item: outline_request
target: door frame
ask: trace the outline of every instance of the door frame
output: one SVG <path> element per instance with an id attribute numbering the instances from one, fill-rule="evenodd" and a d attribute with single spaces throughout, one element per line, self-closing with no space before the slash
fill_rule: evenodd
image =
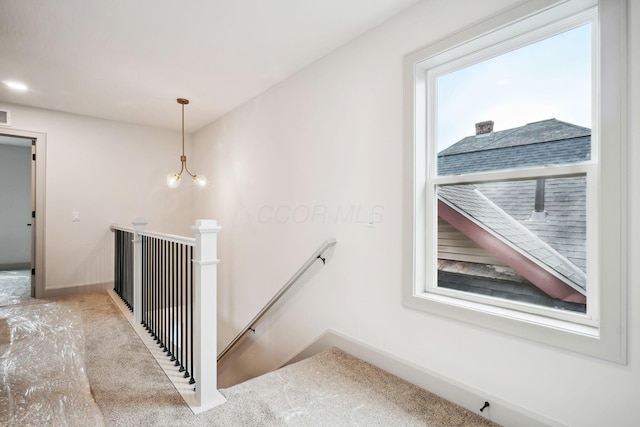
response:
<path id="1" fill-rule="evenodd" d="M 35 203 L 35 218 L 32 218 L 32 232 L 34 237 L 32 239 L 32 268 L 35 268 L 35 273 L 32 277 L 32 297 L 39 298 L 44 297 L 45 285 L 45 235 L 45 203 L 46 163 L 46 134 L 38 132 L 29 131 L 0 127 L 0 135 L 18 137 L 30 139 L 35 142 L 35 160 L 31 162 L 32 170 L 31 196 Z"/>

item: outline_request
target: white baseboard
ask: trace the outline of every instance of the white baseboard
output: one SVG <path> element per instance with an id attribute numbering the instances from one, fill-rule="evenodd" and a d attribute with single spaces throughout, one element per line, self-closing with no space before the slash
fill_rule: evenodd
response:
<path id="1" fill-rule="evenodd" d="M 299 361 L 317 354 L 330 347 L 336 347 L 354 356 L 403 379 L 503 426 L 534 427 L 552 426 L 557 427 L 566 427 L 567 425 L 500 398 L 483 392 L 473 387 L 460 383 L 435 372 L 431 371 L 379 349 L 333 330 L 328 330 L 306 347 L 290 358 L 285 365 Z M 479 411 L 485 401 L 491 404 L 483 412 Z"/>
<path id="2" fill-rule="evenodd" d="M 94 292 L 99 291 L 113 289 L 113 282 L 102 282 L 100 283 L 96 283 L 63 288 L 45 289 L 43 297 L 46 298 L 51 298 L 68 296 Z"/>

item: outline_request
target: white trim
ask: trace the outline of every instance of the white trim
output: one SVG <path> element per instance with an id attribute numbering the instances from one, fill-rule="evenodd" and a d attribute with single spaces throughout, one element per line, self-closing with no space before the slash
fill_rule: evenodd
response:
<path id="1" fill-rule="evenodd" d="M 141 236 L 144 236 L 161 239 L 166 241 L 193 246 L 195 245 L 195 239 L 181 236 L 162 233 L 158 232 L 148 231 L 140 231 L 137 233 Z"/>
<path id="2" fill-rule="evenodd" d="M 118 230 L 126 232 L 134 233 L 134 228 L 120 226 L 116 223 L 115 223 L 110 226 L 110 230 L 113 231 Z"/>
<path id="3" fill-rule="evenodd" d="M 548 166 L 531 168 L 511 169 L 472 173 L 462 175 L 448 176 L 440 176 L 432 177 L 431 181 L 434 185 L 469 184 L 473 183 L 475 184 L 506 181 L 526 180 L 542 178 L 552 179 L 555 178 L 563 178 L 586 175 L 595 173 L 597 169 L 597 165 L 592 162 L 583 162 L 556 166 Z"/>
<path id="4" fill-rule="evenodd" d="M 219 264 L 220 260 L 219 259 L 205 260 L 200 261 L 195 259 L 193 260 L 194 264 L 202 266 L 215 265 Z"/>
<path id="5" fill-rule="evenodd" d="M 470 50 L 468 45 L 447 52 L 447 57 L 456 56 L 452 60 L 433 67 L 441 55 L 435 55 L 420 63 L 426 75 L 427 84 L 428 114 L 424 125 L 429 130 L 427 138 L 424 142 L 427 154 L 426 190 L 428 195 L 425 221 L 428 225 L 436 222 L 438 217 L 436 196 L 438 187 L 446 185 L 458 185 L 546 178 L 562 178 L 576 176 L 585 176 L 587 182 L 597 180 L 598 165 L 592 160 L 572 164 L 550 165 L 513 169 L 506 169 L 457 175 L 438 175 L 437 167 L 438 155 L 436 108 L 428 108 L 435 106 L 436 79 L 441 75 L 467 67 L 526 46 L 530 44 L 586 24 L 597 27 L 597 11 L 592 7 L 574 15 L 566 17 L 550 10 L 536 16 L 536 23 L 541 27 L 533 27 L 530 23 L 530 18 L 502 28 L 492 34 L 488 43 L 485 36 L 477 38 L 471 44 L 477 51 Z M 598 326 L 594 308 L 598 306 L 597 293 L 592 293 L 592 299 L 588 302 L 586 315 L 581 314 L 577 316 L 562 310 L 466 292 L 440 288 L 437 284 L 437 231 L 434 235 L 427 232 L 426 269 L 431 272 L 423 286 L 416 284 L 415 291 L 419 293 L 423 291 L 474 301 L 563 320 Z M 587 258 L 597 258 L 597 247 L 587 242 Z M 597 211 L 594 206 L 592 211 L 587 211 L 588 228 L 595 226 L 592 219 Z M 563 277 L 554 271 L 533 261 L 549 273 L 563 281 Z M 529 258 L 523 251 L 504 239 L 500 239 L 508 246 Z M 597 278 L 591 274 L 590 287 L 598 288 Z M 586 291 L 567 281 L 567 284 L 582 293 Z M 591 146 L 598 145 L 597 135 L 591 138 Z M 592 121 L 596 123 L 597 117 L 592 113 Z M 422 122 L 416 122 L 416 126 L 423 126 Z M 551 15 L 544 19 L 547 12 Z M 591 46 L 596 43 L 593 39 Z"/>
<path id="6" fill-rule="evenodd" d="M 108 290 L 113 288 L 113 282 L 90 282 L 92 283 L 87 283 L 70 287 L 63 287 L 47 289 L 44 292 L 42 296 L 44 298 L 54 298 L 75 295 L 83 294 L 102 291 Z"/>
<path id="7" fill-rule="evenodd" d="M 41 298 L 45 297 L 46 278 L 45 269 L 46 264 L 45 259 L 46 237 L 46 214 L 45 210 L 46 204 L 46 159 L 47 147 L 46 149 L 47 135 L 44 133 L 27 131 L 10 128 L 1 128 L 0 134 L 31 139 L 36 141 L 35 150 L 36 159 L 35 172 L 35 208 L 36 212 L 35 225 L 35 267 L 36 271 L 35 280 L 35 298 Z"/>

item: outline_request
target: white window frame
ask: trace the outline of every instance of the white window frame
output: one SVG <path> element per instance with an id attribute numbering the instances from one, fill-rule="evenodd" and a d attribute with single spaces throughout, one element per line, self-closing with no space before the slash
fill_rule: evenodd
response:
<path id="1" fill-rule="evenodd" d="M 405 84 L 405 178 L 403 246 L 403 305 L 421 310 L 619 363 L 626 364 L 626 155 L 626 0 L 531 0 L 408 55 L 404 60 Z M 434 146 L 435 136 L 434 90 L 431 86 L 435 76 L 448 72 L 458 59 L 478 55 L 478 60 L 505 50 L 505 46 L 516 48 L 528 43 L 538 28 L 561 22 L 553 31 L 557 33 L 563 26 L 570 29 L 589 18 L 589 10 L 597 7 L 597 21 L 592 24 L 595 49 L 593 55 L 594 72 L 591 161 L 552 168 L 532 168 L 515 171 L 485 172 L 453 177 L 438 177 L 435 173 L 437 150 Z M 587 173 L 588 261 L 587 314 L 564 312 L 528 304 L 505 301 L 437 287 L 437 214 L 435 202 L 435 185 L 520 178 L 559 177 L 578 173 Z"/>
<path id="2" fill-rule="evenodd" d="M 543 178 L 564 178 L 581 175 L 587 177 L 587 201 L 598 200 L 597 188 L 594 184 L 597 180 L 598 147 L 597 130 L 593 130 L 591 141 L 591 159 L 586 162 L 515 169 L 507 169 L 458 175 L 447 175 L 439 176 L 437 172 L 436 108 L 427 108 L 426 126 L 427 130 L 426 141 L 426 203 L 425 220 L 427 224 L 437 224 L 437 206 L 435 193 L 438 186 L 463 184 L 473 184 L 497 181 L 532 180 Z M 532 304 L 489 297 L 482 295 L 458 291 L 437 286 L 437 230 L 426 229 L 429 243 L 426 247 L 425 284 L 426 292 L 508 308 L 597 327 L 598 317 L 598 303 L 596 265 L 593 261 L 598 259 L 597 233 L 592 232 L 598 226 L 590 219 L 596 216 L 597 206 L 593 203 L 587 206 L 588 232 L 587 241 L 589 242 L 587 259 L 592 261 L 588 267 L 588 283 L 593 285 L 587 287 L 587 312 L 583 314 L 564 310 L 559 310 Z M 467 67 L 481 61 L 525 46 L 586 24 L 592 24 L 592 46 L 595 46 L 597 39 L 597 13 L 595 7 L 545 26 L 508 39 L 480 50 L 470 49 L 466 46 L 454 49 L 461 57 L 444 64 L 433 66 L 434 58 L 429 58 L 421 62 L 419 66 L 426 70 L 427 106 L 435 105 L 436 79 L 455 70 Z M 592 93 L 593 106 L 597 105 L 596 93 Z M 596 51 L 591 64 L 597 63 Z M 593 68 L 592 73 L 596 78 L 598 70 Z"/>

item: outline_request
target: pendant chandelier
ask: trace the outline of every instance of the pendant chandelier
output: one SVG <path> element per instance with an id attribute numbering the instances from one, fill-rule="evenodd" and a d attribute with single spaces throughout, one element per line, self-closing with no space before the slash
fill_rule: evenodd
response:
<path id="1" fill-rule="evenodd" d="M 179 186 L 181 179 L 182 172 L 186 172 L 193 180 L 194 184 L 200 187 L 204 187 L 208 181 L 204 175 L 197 175 L 193 174 L 188 170 L 187 163 L 187 159 L 184 153 L 184 106 L 189 104 L 189 99 L 179 98 L 178 97 L 177 101 L 182 107 L 182 155 L 180 156 L 181 166 L 181 170 L 177 173 L 171 173 L 167 176 L 166 180 L 167 184 L 170 188 L 175 188 Z"/>

